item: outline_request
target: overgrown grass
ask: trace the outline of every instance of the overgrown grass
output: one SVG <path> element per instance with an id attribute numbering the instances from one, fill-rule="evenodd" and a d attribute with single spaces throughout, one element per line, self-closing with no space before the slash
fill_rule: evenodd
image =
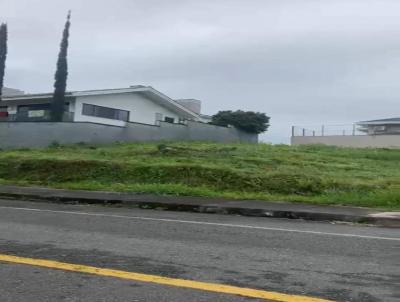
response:
<path id="1" fill-rule="evenodd" d="M 23 149 L 0 152 L 0 184 L 38 185 L 60 188 L 121 191 L 166 194 L 252 199 L 363 206 L 400 209 L 400 150 L 378 149 L 355 149 L 318 146 L 304 146 L 268 145 L 197 143 L 156 143 L 117 144 L 104 146 L 96 146 L 81 144 L 66 146 L 54 145 L 46 149 Z"/>

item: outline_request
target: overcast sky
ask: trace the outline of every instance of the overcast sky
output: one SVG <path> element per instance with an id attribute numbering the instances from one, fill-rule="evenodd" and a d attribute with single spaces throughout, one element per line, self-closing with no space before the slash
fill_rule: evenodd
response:
<path id="1" fill-rule="evenodd" d="M 33 92 L 52 92 L 53 78 L 61 34 L 68 9 L 72 9 L 72 19 L 69 54 L 69 90 L 124 87 L 137 84 L 150 85 L 173 98 L 196 98 L 202 100 L 204 113 L 213 114 L 219 110 L 240 109 L 264 112 L 271 116 L 271 128 L 261 139 L 275 143 L 288 142 L 291 125 L 351 123 L 355 121 L 400 116 L 400 0 L 157 0 L 0 0 L 0 20 L 9 24 L 9 51 L 5 82 L 6 86 Z"/>

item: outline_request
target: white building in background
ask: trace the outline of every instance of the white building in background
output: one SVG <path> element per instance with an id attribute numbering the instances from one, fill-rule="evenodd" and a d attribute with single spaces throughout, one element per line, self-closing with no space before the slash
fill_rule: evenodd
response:
<path id="1" fill-rule="evenodd" d="M 16 89 L 4 87 L 2 91 L 2 94 L 4 97 L 11 96 L 23 95 L 24 93 L 25 92 L 17 89 Z"/>
<path id="2" fill-rule="evenodd" d="M 126 88 L 116 89 L 93 90 L 69 92 L 66 94 L 65 113 L 65 120 L 73 122 L 87 122 L 118 126 L 123 126 L 127 123 L 138 123 L 152 125 L 158 125 L 160 121 L 172 123 L 183 123 L 186 121 L 192 121 L 207 122 L 212 119 L 208 116 L 201 114 L 201 101 L 193 99 L 185 99 L 175 100 L 163 94 L 150 86 L 144 86 L 138 85 Z M 0 102 L 0 121 L 44 121 L 49 119 L 50 115 L 50 105 L 52 98 L 52 93 L 40 94 L 25 94 L 21 91 L 13 89 L 6 89 L 2 102 Z"/>
<path id="3" fill-rule="evenodd" d="M 249 133 L 233 127 L 218 126 L 208 123 L 212 118 L 201 114 L 201 101 L 193 99 L 174 100 L 149 86 L 132 86 L 127 88 L 79 91 L 70 92 L 66 93 L 64 108 L 64 114 L 62 122 L 51 122 L 50 110 L 53 97 L 52 93 L 38 94 L 23 94 L 19 93 L 9 94 L 0 101 L 0 148 L 19 148 L 46 147 L 56 142 L 62 144 L 86 143 L 95 144 L 107 144 L 117 142 L 182 141 L 208 141 L 228 143 L 258 143 L 258 134 Z"/>
<path id="4" fill-rule="evenodd" d="M 370 135 L 400 135 L 400 117 L 397 117 L 393 118 L 375 120 L 363 121 L 356 123 L 359 127 L 359 129 L 358 130 L 366 133 Z"/>
<path id="5" fill-rule="evenodd" d="M 375 148 L 400 148 L 400 117 L 375 120 L 363 121 L 347 125 L 324 125 L 317 128 L 309 128 L 292 126 L 291 145 L 304 145 L 319 144 L 344 147 L 357 147 L 362 148 L 366 147 Z"/>

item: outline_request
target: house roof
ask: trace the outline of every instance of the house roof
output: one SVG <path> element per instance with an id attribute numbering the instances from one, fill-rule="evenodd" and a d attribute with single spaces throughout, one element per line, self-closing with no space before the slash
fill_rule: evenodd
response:
<path id="1" fill-rule="evenodd" d="M 178 113 L 187 118 L 199 118 L 198 114 L 192 111 L 150 86 L 135 85 L 127 88 L 93 90 L 77 91 L 66 92 L 66 99 L 71 98 L 87 96 L 104 95 L 117 94 L 134 93 L 138 93 L 148 97 L 158 104 Z M 17 105 L 32 104 L 49 103 L 53 95 L 52 93 L 42 93 L 40 94 L 28 94 L 4 97 L 0 105 Z"/>
<path id="2" fill-rule="evenodd" d="M 20 90 L 12 88 L 4 87 L 3 86 L 2 93 L 3 97 L 8 96 L 20 95 L 24 94 L 24 92 Z"/>
<path id="3" fill-rule="evenodd" d="M 400 117 L 396 117 L 394 118 L 383 119 L 375 120 L 365 121 L 361 121 L 356 124 L 360 125 L 376 125 L 393 124 L 400 124 Z"/>

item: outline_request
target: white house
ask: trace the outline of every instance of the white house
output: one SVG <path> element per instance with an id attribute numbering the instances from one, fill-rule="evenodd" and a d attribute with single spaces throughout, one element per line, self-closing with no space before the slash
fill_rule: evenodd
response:
<path id="1" fill-rule="evenodd" d="M 86 143 L 95 144 L 107 144 L 117 142 L 184 141 L 208 141 L 228 143 L 238 142 L 253 143 L 258 143 L 258 135 L 254 133 L 249 133 L 233 127 L 216 126 L 210 123 L 211 117 L 201 114 L 201 101 L 194 99 L 183 99 L 175 100 L 148 86 L 133 86 L 126 88 L 67 92 L 64 107 L 64 114 L 62 122 L 51 122 L 50 110 L 53 97 L 52 93 L 40 94 L 25 94 L 21 91 L 11 90 L 6 90 L 0 104 L 0 148 L 19 148 L 46 147 L 55 142 L 62 144 Z"/>
<path id="2" fill-rule="evenodd" d="M 150 86 L 144 86 L 139 85 L 126 88 L 114 89 L 93 90 L 69 92 L 66 94 L 65 113 L 64 120 L 74 122 L 88 122 L 118 126 L 123 126 L 127 123 L 139 123 L 151 125 L 157 125 L 161 121 L 172 123 L 183 123 L 186 121 L 193 121 L 208 122 L 211 118 L 200 113 L 201 101 L 193 99 L 185 99 L 175 100 L 163 94 Z M 0 104 L 0 121 L 44 121 L 49 120 L 50 114 L 50 105 L 52 98 L 52 93 L 40 94 L 32 94 L 10 93 L 8 96 L 5 90 L 5 94 Z"/>
<path id="3" fill-rule="evenodd" d="M 366 133 L 370 135 L 400 135 L 400 117 L 394 117 L 396 118 L 381 119 L 377 120 L 363 121 L 356 123 L 359 127 L 359 129 L 358 130 Z"/>

